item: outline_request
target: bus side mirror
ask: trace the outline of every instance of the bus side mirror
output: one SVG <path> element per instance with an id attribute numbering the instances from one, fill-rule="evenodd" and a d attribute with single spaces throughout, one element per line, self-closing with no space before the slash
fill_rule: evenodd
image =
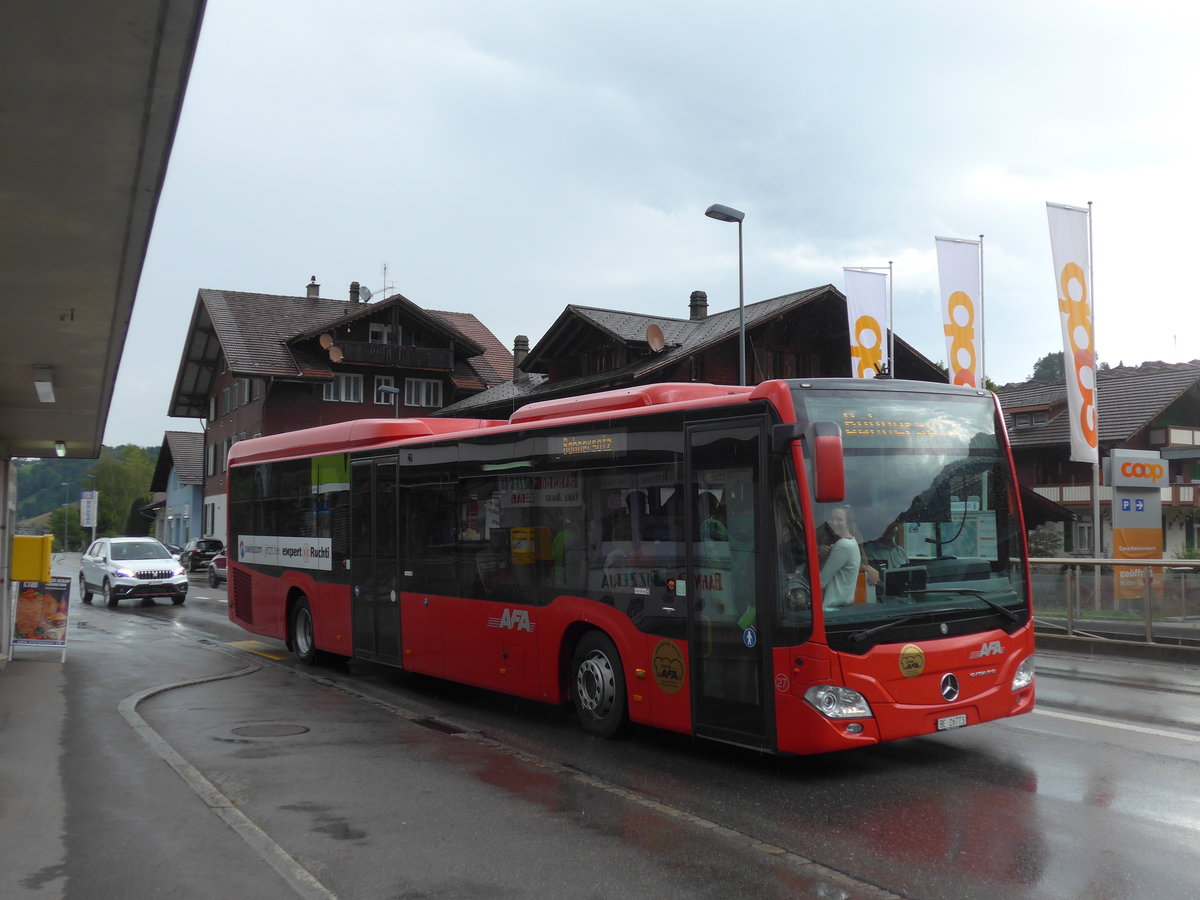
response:
<path id="1" fill-rule="evenodd" d="M 835 422 L 812 422 L 806 436 L 810 445 L 813 463 L 814 489 L 814 498 L 818 503 L 840 502 L 845 499 L 844 453 L 840 428 Z"/>

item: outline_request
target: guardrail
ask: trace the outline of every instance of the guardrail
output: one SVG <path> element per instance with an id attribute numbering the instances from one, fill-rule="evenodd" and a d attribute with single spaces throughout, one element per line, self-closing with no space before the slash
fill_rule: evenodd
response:
<path id="1" fill-rule="evenodd" d="M 1143 640 L 1147 643 L 1200 645 L 1200 560 L 1076 558 L 1030 558 L 1035 624 L 1062 629 L 1068 635 L 1079 635 L 1098 639 Z"/>

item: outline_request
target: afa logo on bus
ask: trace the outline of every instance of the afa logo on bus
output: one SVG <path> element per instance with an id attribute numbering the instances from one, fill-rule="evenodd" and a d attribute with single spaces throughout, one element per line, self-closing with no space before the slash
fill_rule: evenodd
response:
<path id="1" fill-rule="evenodd" d="M 501 616 L 489 618 L 487 624 L 488 628 L 495 628 L 520 631 L 533 632 L 536 625 L 531 621 L 527 610 L 505 608 Z"/>

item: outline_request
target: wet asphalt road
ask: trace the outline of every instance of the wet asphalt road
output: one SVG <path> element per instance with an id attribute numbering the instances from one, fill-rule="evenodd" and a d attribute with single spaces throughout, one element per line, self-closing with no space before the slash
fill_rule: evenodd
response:
<path id="1" fill-rule="evenodd" d="M 71 653 L 104 662 L 113 675 L 68 688 L 79 702 L 113 705 L 137 689 L 258 665 L 262 668 L 226 681 L 166 691 L 140 704 L 148 724 L 330 892 L 339 897 L 672 896 L 707 897 L 1192 897 L 1200 886 L 1200 670 L 1045 654 L 1039 659 L 1039 711 L 1017 719 L 859 752 L 779 760 L 643 728 L 615 743 L 589 738 L 560 710 L 364 664 L 309 670 L 225 646 L 251 637 L 225 620 L 224 590 L 210 591 L 197 576 L 187 605 L 76 609 L 82 641 Z M 68 820 L 99 814 L 118 821 L 72 830 L 92 853 L 126 848 L 118 812 L 68 808 Z M 250 860 L 241 861 L 269 896 L 293 896 Z M 203 869 L 209 844 L 182 846 L 182 865 Z M 173 858 L 156 840 L 149 859 Z M 122 744 L 135 761 L 143 750 Z"/>

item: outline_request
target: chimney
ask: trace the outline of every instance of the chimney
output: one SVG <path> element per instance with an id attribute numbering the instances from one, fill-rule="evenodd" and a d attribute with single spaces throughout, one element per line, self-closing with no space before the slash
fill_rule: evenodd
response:
<path id="1" fill-rule="evenodd" d="M 515 338 L 513 350 L 514 359 L 513 382 L 517 384 L 528 382 L 528 373 L 520 368 L 521 364 L 529 354 L 529 343 L 527 335 L 519 335 Z"/>
<path id="2" fill-rule="evenodd" d="M 708 313 L 707 294 L 703 291 L 698 290 L 692 292 L 690 296 L 690 320 L 697 321 L 705 319 Z"/>
<path id="3" fill-rule="evenodd" d="M 360 282 L 354 281 L 350 283 L 349 292 L 349 298 L 352 303 L 356 303 L 360 302 Z"/>
<path id="4" fill-rule="evenodd" d="M 313 275 L 310 282 L 307 286 L 307 298 L 315 298 L 319 297 L 320 284 L 316 283 L 315 275 Z"/>

